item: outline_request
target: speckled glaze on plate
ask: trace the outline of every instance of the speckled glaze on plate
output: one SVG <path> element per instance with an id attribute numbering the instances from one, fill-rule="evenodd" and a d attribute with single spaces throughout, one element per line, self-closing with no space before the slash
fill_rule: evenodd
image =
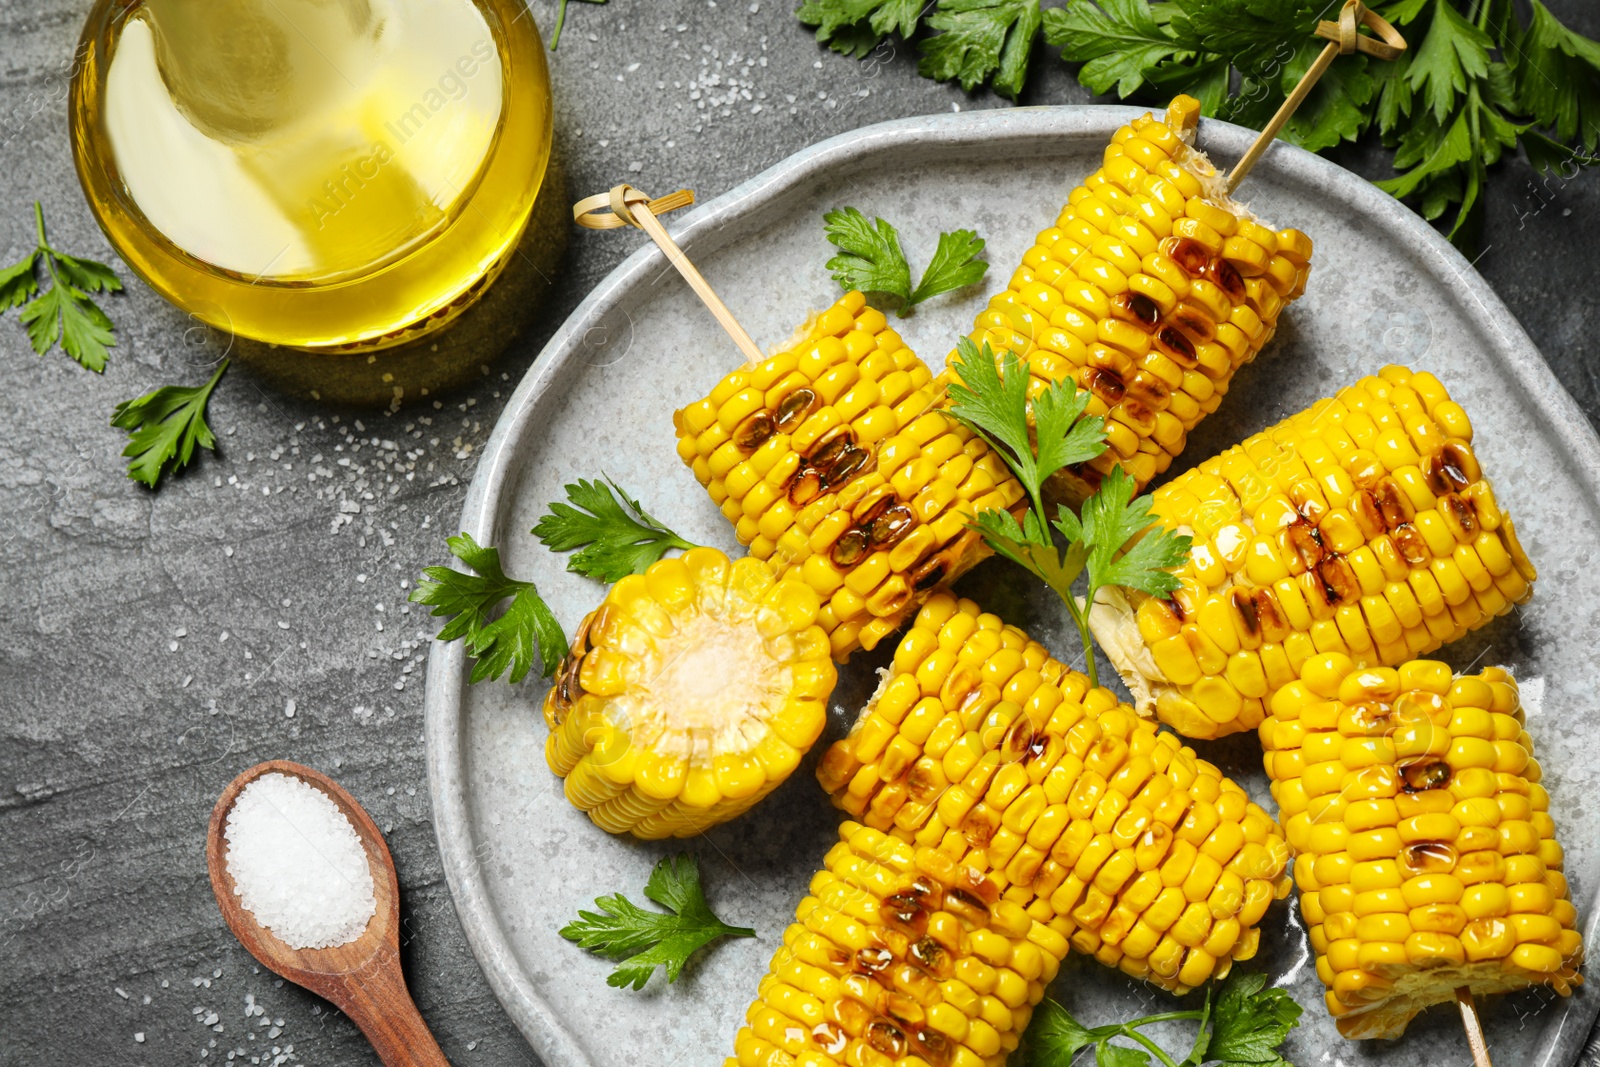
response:
<path id="1" fill-rule="evenodd" d="M 747 816 L 688 843 L 645 843 L 608 836 L 568 805 L 543 759 L 542 683 L 468 685 L 461 644 L 434 647 L 427 681 L 427 746 L 435 826 L 455 904 L 474 952 L 506 1009 L 548 1067 L 707 1067 L 721 1063 L 796 904 L 834 837 L 837 819 L 811 774 L 817 753 L 852 721 L 891 651 L 889 642 L 843 668 L 826 737 L 792 779 Z M 1600 867 L 1599 693 L 1592 664 L 1600 628 L 1600 571 L 1591 566 L 1600 474 L 1600 442 L 1507 310 L 1461 256 L 1411 212 L 1363 180 L 1307 152 L 1276 144 L 1240 190 L 1261 218 L 1312 234 L 1317 252 L 1307 294 L 1284 315 L 1276 341 L 1237 378 L 1221 409 L 1192 434 L 1174 473 L 1391 361 L 1436 372 L 1473 417 L 1479 455 L 1541 575 L 1533 603 L 1442 653 L 1458 670 L 1479 661 L 1509 665 L 1519 675 L 1585 935 L 1593 946 Z M 815 145 L 676 221 L 674 235 L 762 346 L 774 344 L 835 297 L 820 214 L 847 203 L 896 223 L 913 263 L 926 263 L 939 230 L 973 226 L 989 243 L 987 284 L 932 302 L 898 325 L 910 346 L 936 367 L 1079 179 L 1097 165 L 1111 132 L 1138 112 L 1124 107 L 1063 107 L 952 114 L 880 124 Z M 593 291 L 551 341 L 513 396 L 485 450 L 462 513 L 461 529 L 500 547 L 509 573 L 534 579 L 569 631 L 604 595 L 600 585 L 571 574 L 527 532 L 568 480 L 607 472 L 689 539 L 737 550 L 730 527 L 675 455 L 671 411 L 703 394 L 741 358 L 658 252 L 640 235 L 640 248 Z M 714 945 L 670 988 L 658 977 L 640 994 L 606 987 L 610 965 L 562 940 L 556 931 L 600 893 L 639 894 L 656 860 L 684 847 L 699 855 L 709 900 L 725 921 L 758 929 L 760 938 Z M 1267 912 L 1257 966 L 1288 987 L 1307 1010 L 1286 1051 L 1297 1065 L 1465 1063 L 1470 1057 L 1453 1008 L 1431 1008 L 1398 1041 L 1354 1043 L 1341 1039 L 1326 1015 L 1300 919 L 1286 901 Z M 1484 1022 L 1497 1064 L 1565 1067 L 1575 1061 L 1600 1001 L 1586 988 L 1568 1001 L 1538 989 L 1488 1002 Z M 990 560 L 962 580 L 957 589 L 1028 631 L 1068 661 L 1082 656 L 1058 606 L 1009 564 Z M 1085 958 L 1070 958 L 1051 993 L 1090 1024 L 1164 1009 L 1173 999 Z M 1266 786 L 1254 735 L 1196 747 L 1263 800 Z M 1254 135 L 1245 129 L 1206 120 L 1198 141 L 1221 164 L 1240 157 Z"/>

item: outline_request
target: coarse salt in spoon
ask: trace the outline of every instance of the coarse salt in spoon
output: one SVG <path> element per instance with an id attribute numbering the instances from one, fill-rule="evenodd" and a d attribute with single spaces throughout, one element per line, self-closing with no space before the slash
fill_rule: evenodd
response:
<path id="1" fill-rule="evenodd" d="M 225 788 L 212 811 L 207 837 L 207 863 L 216 899 L 228 927 L 253 956 L 275 973 L 329 1000 L 359 1025 L 386 1067 L 448 1067 L 448 1063 L 412 1001 L 400 967 L 398 886 L 395 869 L 383 837 L 364 809 L 337 784 L 319 772 L 288 761 L 269 761 L 247 769 Z"/>

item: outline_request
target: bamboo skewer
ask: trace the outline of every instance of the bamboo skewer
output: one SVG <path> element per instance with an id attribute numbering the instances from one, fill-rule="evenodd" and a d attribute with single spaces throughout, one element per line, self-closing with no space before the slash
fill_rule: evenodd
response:
<path id="1" fill-rule="evenodd" d="M 694 202 L 694 193 L 685 189 L 655 200 L 626 184 L 620 184 L 608 192 L 585 198 L 573 206 L 574 220 L 578 225 L 593 229 L 610 229 L 631 224 L 645 231 L 659 247 L 745 356 L 749 367 L 767 358 L 704 277 L 673 240 L 656 216 Z"/>
<path id="2" fill-rule="evenodd" d="M 1462 986 L 1455 990 L 1455 996 L 1473 1058 L 1474 1067 L 1493 1067 L 1491 1061 L 1477 1008 L 1470 987 Z"/>
<path id="3" fill-rule="evenodd" d="M 1390 23 L 1368 9 L 1358 0 L 1346 0 L 1337 22 L 1320 21 L 1314 33 L 1329 42 L 1227 178 L 1226 190 L 1230 195 L 1250 171 L 1337 57 L 1360 52 L 1384 60 L 1394 60 L 1406 50 L 1406 42 Z M 1378 34 L 1377 38 L 1359 34 L 1357 25 L 1364 25 Z"/>

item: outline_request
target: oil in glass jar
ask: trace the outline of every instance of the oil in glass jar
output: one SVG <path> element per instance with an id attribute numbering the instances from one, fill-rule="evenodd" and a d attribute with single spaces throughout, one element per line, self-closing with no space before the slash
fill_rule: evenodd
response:
<path id="1" fill-rule="evenodd" d="M 550 161 L 552 125 L 548 76 L 541 41 L 521 0 L 99 0 L 86 25 L 71 99 L 75 164 L 94 213 L 128 266 L 173 304 L 229 335 L 296 349 L 333 352 L 370 351 L 416 340 L 455 318 L 494 279 L 521 240 Z"/>

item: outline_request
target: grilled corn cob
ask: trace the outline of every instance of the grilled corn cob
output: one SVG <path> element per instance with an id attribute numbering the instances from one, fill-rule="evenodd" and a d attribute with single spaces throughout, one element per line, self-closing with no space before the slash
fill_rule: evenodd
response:
<path id="1" fill-rule="evenodd" d="M 752 556 L 770 561 L 778 574 L 803 579 L 823 600 L 817 618 L 841 661 L 858 646 L 870 649 L 909 618 L 929 589 L 956 577 L 989 554 L 970 524 L 979 510 L 1009 508 L 1023 498 L 1023 489 L 981 439 L 935 406 L 941 396 L 929 370 L 903 343 L 881 312 L 866 307 L 862 294 L 852 291 L 811 322 L 792 343 L 761 364 L 730 372 L 707 397 L 675 413 L 679 454 L 730 520 Z"/>
<path id="2" fill-rule="evenodd" d="M 974 873 L 994 899 L 1022 909 L 1060 941 L 1135 976 L 1179 993 L 1225 973 L 1232 960 L 1253 957 L 1258 941 L 1257 923 L 1273 899 L 1288 894 L 1287 847 L 1273 820 L 1214 767 L 1073 671 L 1050 659 L 1044 648 L 972 603 L 942 591 L 929 599 L 897 649 L 892 669 L 850 736 L 827 751 L 817 774 L 838 805 L 875 834 L 884 834 L 902 846 L 937 852 Z"/>
<path id="3" fill-rule="evenodd" d="M 1295 853 L 1295 875 L 1329 1009 L 1347 1038 L 1397 1037 L 1420 1009 L 1450 999 L 1458 986 L 1482 995 L 1545 983 L 1566 997 L 1581 980 L 1582 944 L 1541 777 L 1512 677 L 1499 667 L 1454 679 L 1446 664 L 1416 659 L 1388 669 L 1358 667 L 1343 653 L 1325 653 L 1307 659 L 1299 679 L 1276 691 L 1261 731 L 1266 766 Z"/>
<path id="4" fill-rule="evenodd" d="M 1294 680 L 1313 654 L 1339 651 L 1364 664 L 1395 665 L 1449 643 L 1530 597 L 1535 573 L 1473 452 L 1469 418 L 1433 375 L 1390 366 L 1170 481 L 1154 494 L 1154 511 L 1167 526 L 1195 538 L 1180 590 L 1167 600 L 1122 590 L 1105 590 L 1091 612 L 1091 627 L 1145 714 L 1153 714 L 1187 736 L 1209 738 L 1259 726 L 1271 691 Z"/>
<path id="5" fill-rule="evenodd" d="M 691 835 L 741 814 L 783 782 L 821 732 L 836 675 L 825 635 L 815 622 L 819 604 L 815 592 L 797 580 L 776 580 L 765 563 L 748 558 L 733 562 L 716 549 L 697 548 L 616 582 L 600 607 L 585 618 L 543 706 L 550 733 L 545 751 L 551 771 L 564 778 L 567 798 L 605 830 L 648 838 Z"/>
<path id="6" fill-rule="evenodd" d="M 1058 473 L 1046 488 L 1051 498 L 1075 507 L 1097 487 L 1100 476 L 1119 463 L 1142 487 L 1167 468 L 1197 423 L 1220 404 L 1235 371 L 1271 339 L 1282 307 L 1302 294 L 1310 266 L 1312 241 L 1296 229 L 1274 231 L 1225 194 L 1222 177 L 1193 145 L 1199 102 L 1181 95 L 1170 105 L 1165 124 L 1147 114 L 1114 133 L 1100 169 L 1072 192 L 1055 225 L 1041 232 L 1006 288 L 977 319 L 971 339 L 1025 357 L 1036 391 L 1069 376 L 1094 395 L 1087 412 L 1105 416 L 1109 450 L 1087 464 Z"/>

